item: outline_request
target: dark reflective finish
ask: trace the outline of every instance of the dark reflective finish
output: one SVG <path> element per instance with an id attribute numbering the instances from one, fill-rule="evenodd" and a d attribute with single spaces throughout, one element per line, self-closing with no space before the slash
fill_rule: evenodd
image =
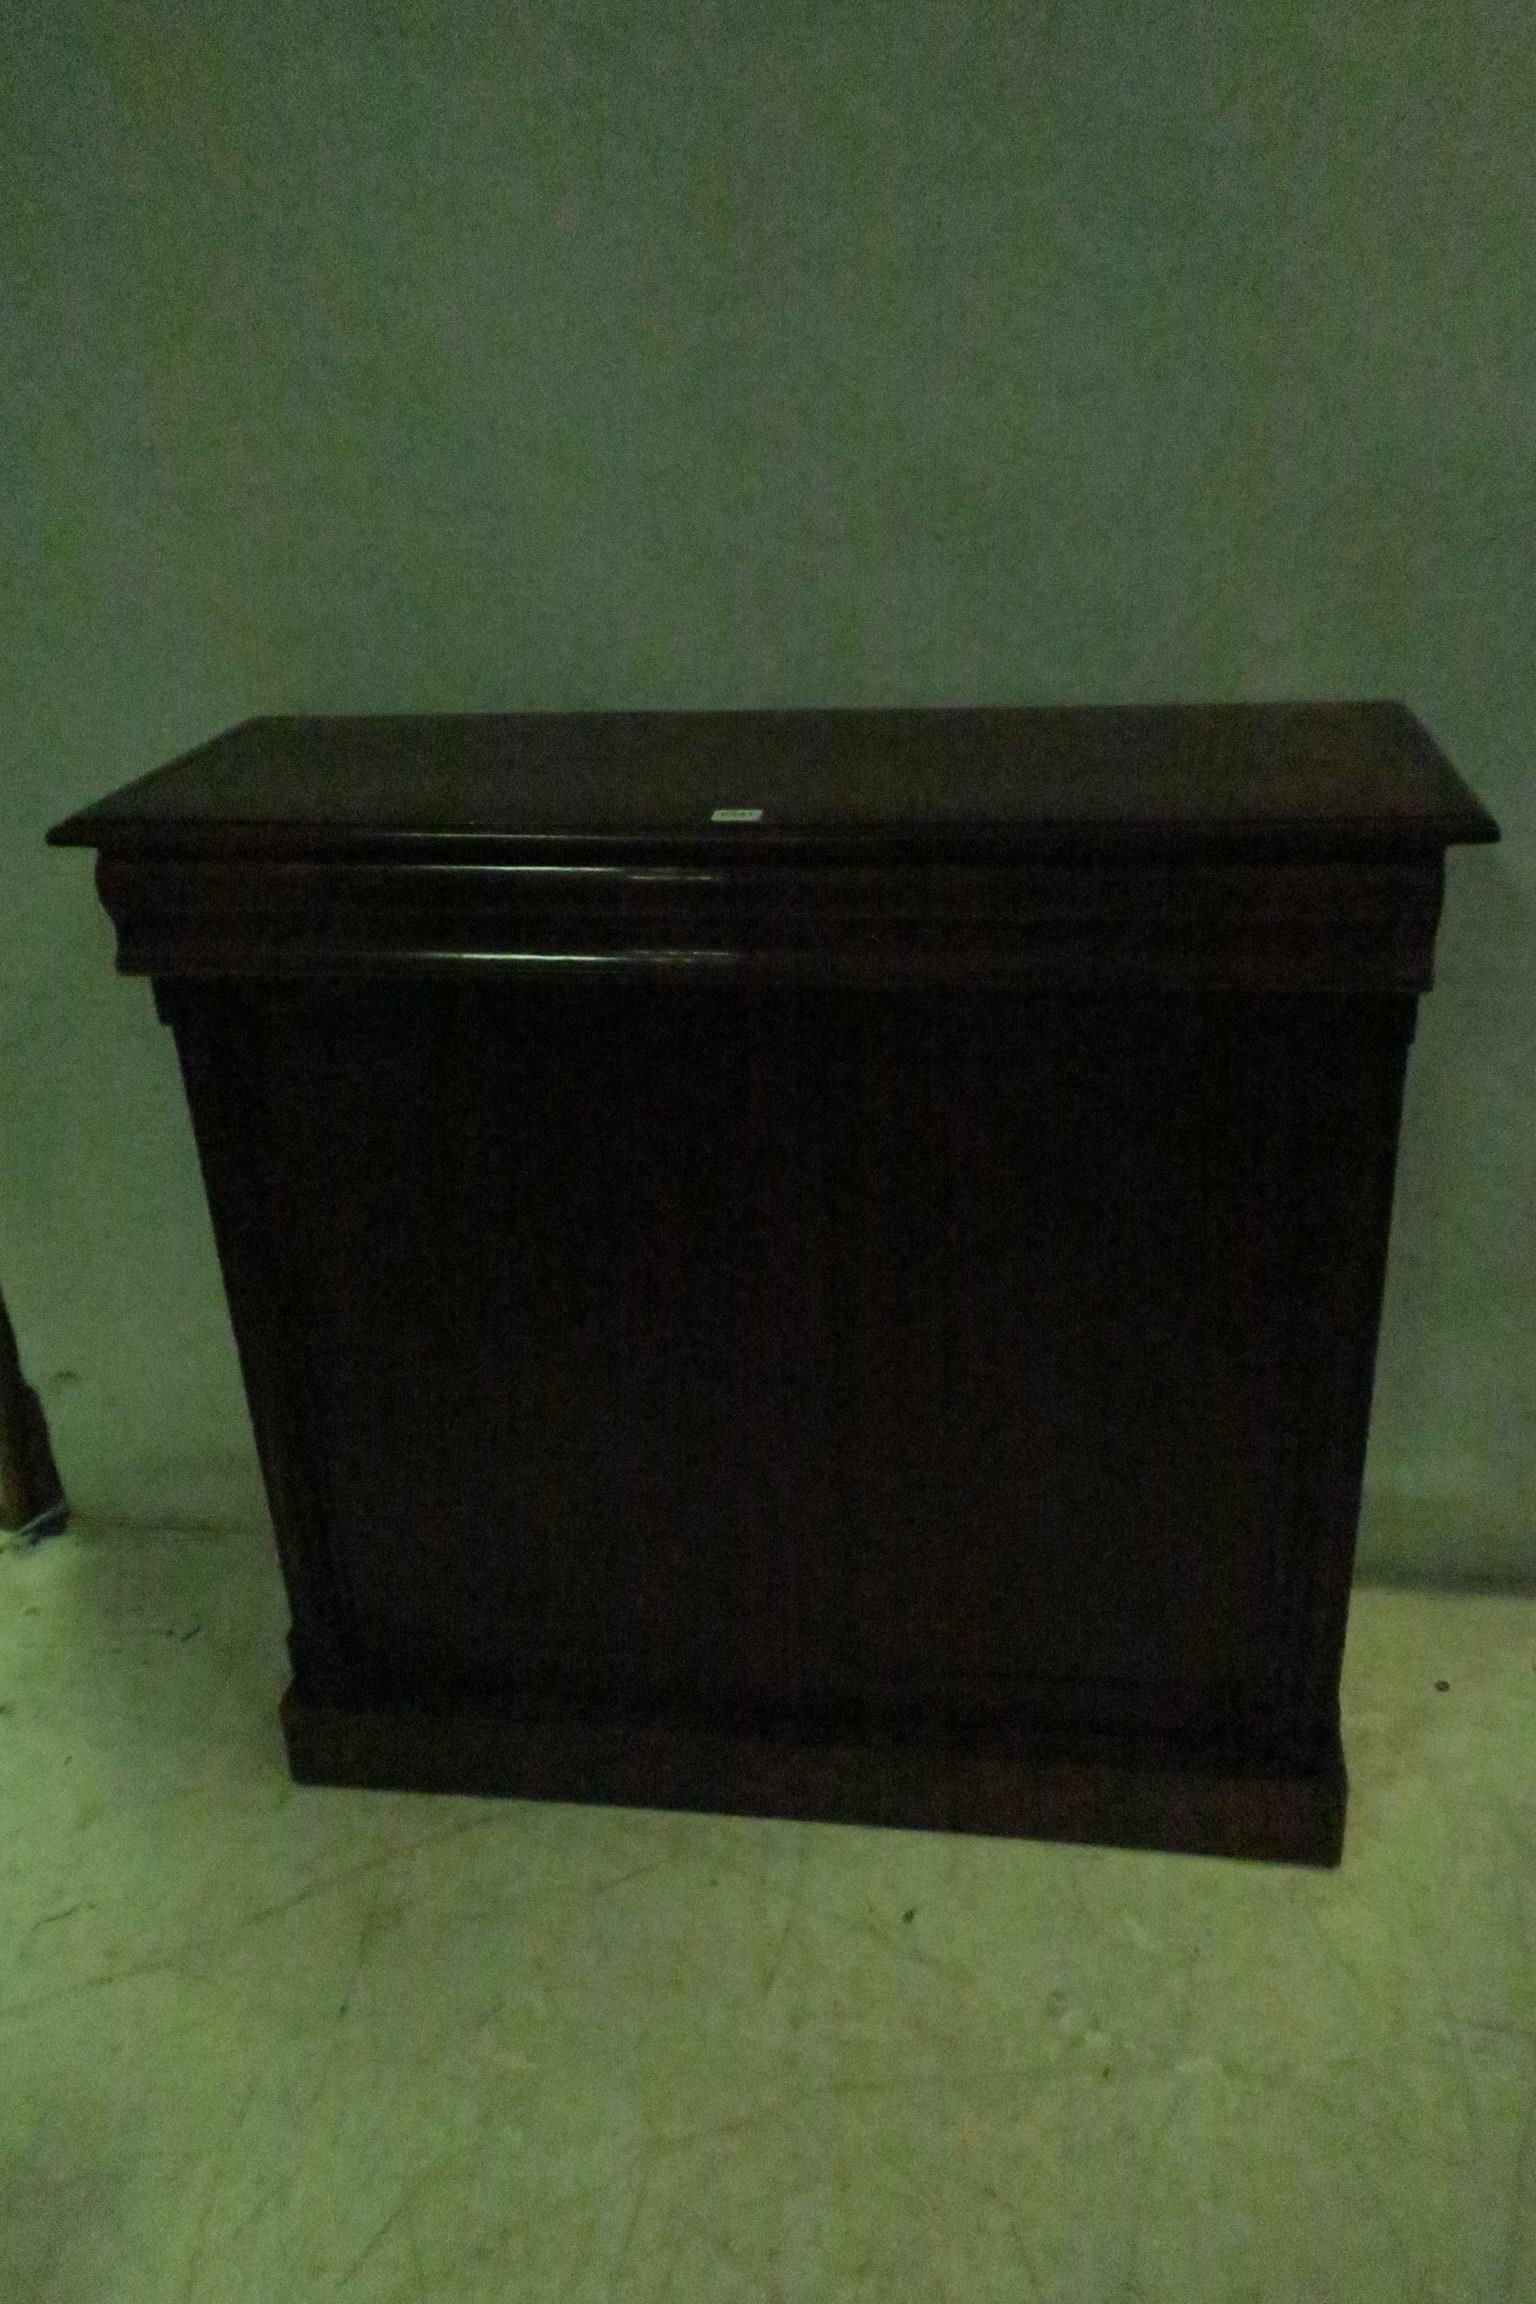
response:
<path id="1" fill-rule="evenodd" d="M 95 846 L 124 966 L 150 973 L 180 1051 L 294 1615 L 288 1749 L 303 1779 L 742 1809 L 1335 1861 L 1345 1812 L 1337 1697 L 1406 1052 L 1430 967 L 1446 843 L 1495 837 L 1493 824 L 1401 707 L 1330 705 L 1072 712 L 683 714 L 249 723 L 60 828 Z"/>

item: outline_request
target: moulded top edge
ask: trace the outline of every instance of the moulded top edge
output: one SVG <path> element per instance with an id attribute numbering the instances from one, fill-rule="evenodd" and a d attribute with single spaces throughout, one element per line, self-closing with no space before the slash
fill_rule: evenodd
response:
<path id="1" fill-rule="evenodd" d="M 1078 852 L 1422 850 L 1498 838 L 1498 827 L 1405 705 L 1364 701 L 1328 703 L 353 716 L 249 719 L 75 814 L 49 832 L 51 843 L 131 853 L 314 856 L 632 857 L 789 851 L 806 860 L 844 855 L 1013 857 Z"/>

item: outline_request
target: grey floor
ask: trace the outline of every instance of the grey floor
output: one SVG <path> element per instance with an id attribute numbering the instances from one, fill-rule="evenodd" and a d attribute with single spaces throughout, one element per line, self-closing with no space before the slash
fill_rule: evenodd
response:
<path id="1" fill-rule="evenodd" d="M 264 1544 L 255 1540 L 99 1531 L 0 1558 L 0 2304 L 310 2304 L 530 2299 L 535 2304 L 1025 2300 L 1349 2304 L 1536 2298 L 1536 1605 L 1362 1593 L 1348 1659 L 1348 1738 L 1356 1794 L 1340 1873 L 826 1827 L 294 1790 L 284 1775 L 272 1708 L 282 1677 L 281 1606 Z"/>

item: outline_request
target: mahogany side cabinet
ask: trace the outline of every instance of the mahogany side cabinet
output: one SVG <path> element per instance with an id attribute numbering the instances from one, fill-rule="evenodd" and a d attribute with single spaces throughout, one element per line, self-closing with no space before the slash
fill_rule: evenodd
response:
<path id="1" fill-rule="evenodd" d="M 93 848 L 124 971 L 148 975 L 178 1048 L 291 1609 L 292 1681 L 281 1708 L 292 1772 L 307 1783 L 448 1790 L 974 1830 L 1325 1863 L 1340 1856 L 1346 1797 L 1338 1697 L 1407 1053 L 1431 965 L 1447 845 L 1496 839 L 1496 827 L 1407 708 L 1352 702 L 1150 708 L 819 710 L 251 719 L 59 825 L 53 842 Z"/>

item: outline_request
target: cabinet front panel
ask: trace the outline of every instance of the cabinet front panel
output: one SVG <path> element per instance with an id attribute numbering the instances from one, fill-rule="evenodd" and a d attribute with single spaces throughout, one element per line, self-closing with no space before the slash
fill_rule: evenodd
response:
<path id="1" fill-rule="evenodd" d="M 385 1700 L 481 1702 L 503 1709 L 962 1737 L 1002 1723 L 1282 1746 L 1298 1730 L 1314 1551 L 1328 1533 L 1334 1375 L 1319 1367 L 1317 1320 L 1353 1205 L 1369 1205 L 1403 1053 L 1400 1004 L 1245 996 L 1093 998 L 773 986 L 595 970 L 477 981 L 295 986 L 260 995 L 251 1125 L 263 1128 L 272 1239 L 357 1681 Z"/>

